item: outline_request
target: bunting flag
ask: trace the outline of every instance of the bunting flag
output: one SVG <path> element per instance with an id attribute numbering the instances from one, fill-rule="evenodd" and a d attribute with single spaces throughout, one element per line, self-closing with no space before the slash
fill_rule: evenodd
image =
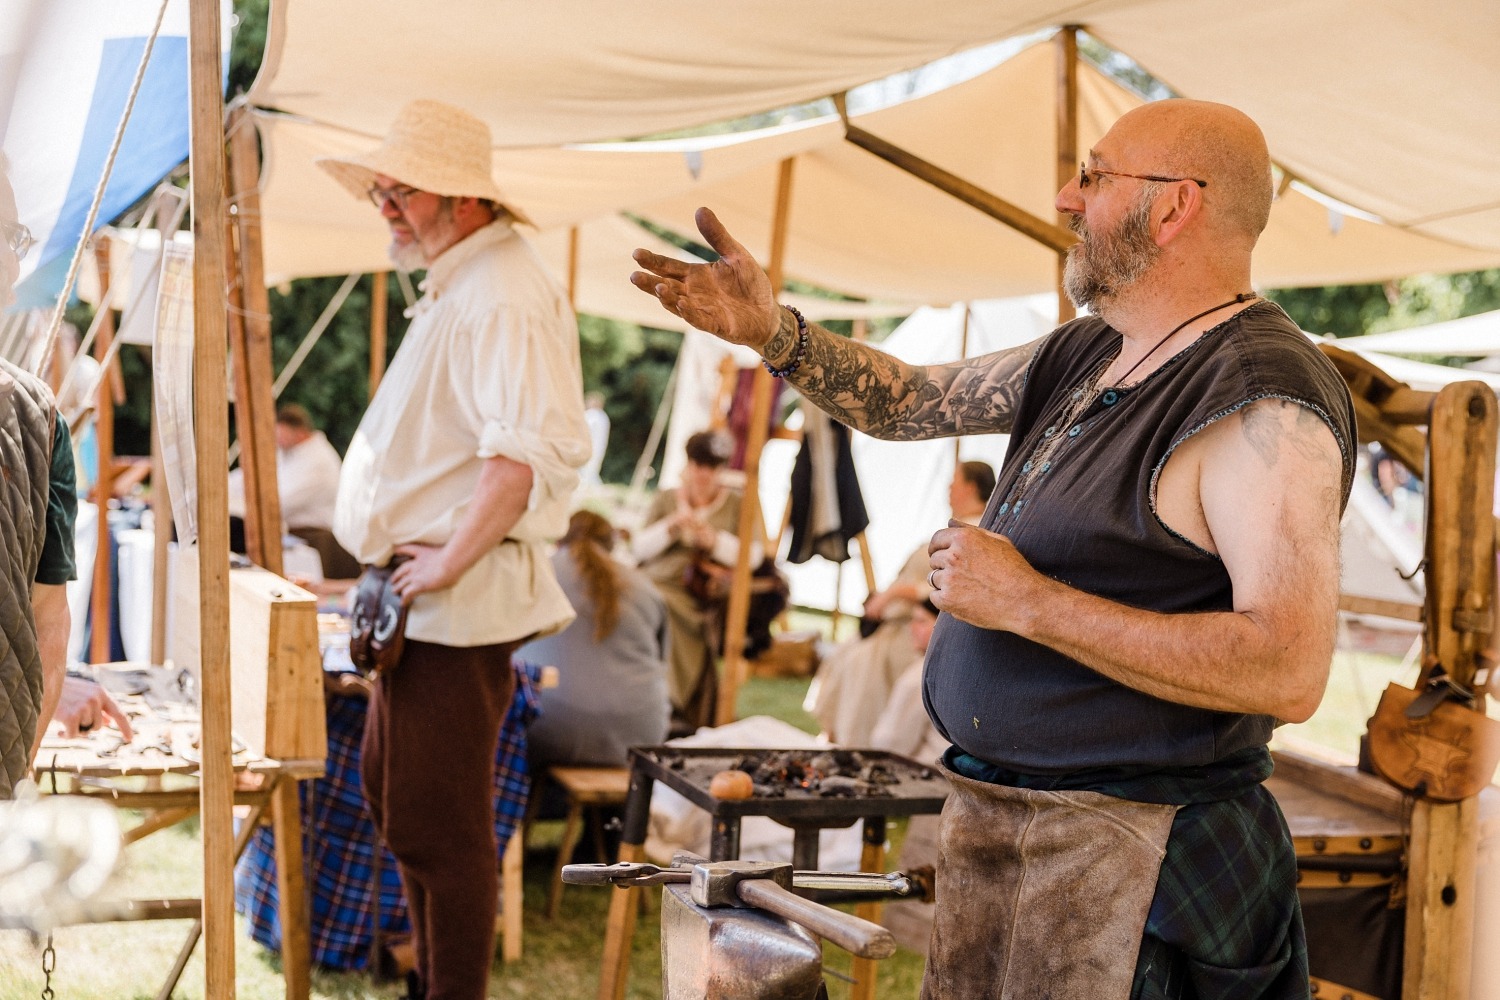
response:
<path id="1" fill-rule="evenodd" d="M 31 229 L 36 244 L 21 265 L 17 308 L 41 307 L 55 301 L 80 238 L 144 52 L 162 8 L 162 0 L 7 0 L 0 8 L 0 146 L 9 162 L 9 180 L 16 193 L 18 221 Z M 189 147 L 188 54 L 189 0 L 169 0 L 95 224 L 97 230 L 131 206 L 188 156 Z M 222 0 L 226 65 L 228 49 L 229 1 Z"/>

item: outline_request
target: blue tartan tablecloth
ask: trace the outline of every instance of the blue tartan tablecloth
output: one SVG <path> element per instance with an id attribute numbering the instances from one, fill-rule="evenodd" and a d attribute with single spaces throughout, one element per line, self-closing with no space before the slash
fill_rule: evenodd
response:
<path id="1" fill-rule="evenodd" d="M 359 772 L 361 743 L 367 706 L 364 699 L 329 695 L 326 707 L 328 749 L 327 772 L 323 778 L 300 783 L 306 865 L 310 894 L 311 959 L 315 964 L 332 969 L 364 969 L 369 962 L 375 909 L 375 833 L 363 799 Z M 526 759 L 525 727 L 538 713 L 537 666 L 516 662 L 517 690 L 501 732 L 494 778 L 497 842 L 504 848 L 524 813 L 530 788 Z M 252 940 L 277 952 L 281 944 L 273 833 L 263 826 L 254 833 L 236 868 L 236 907 L 247 916 Z M 394 858 L 381 844 L 379 913 L 382 937 L 409 933 L 406 903 Z"/>

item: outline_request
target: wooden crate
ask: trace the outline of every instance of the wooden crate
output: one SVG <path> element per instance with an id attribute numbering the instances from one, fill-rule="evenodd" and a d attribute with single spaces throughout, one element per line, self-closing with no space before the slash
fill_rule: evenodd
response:
<path id="1" fill-rule="evenodd" d="M 810 677 L 815 672 L 819 662 L 816 647 L 819 636 L 815 631 L 776 633 L 769 649 L 749 664 L 751 676 L 760 677 Z"/>
<path id="2" fill-rule="evenodd" d="M 231 719 L 234 734 L 254 754 L 285 761 L 315 761 L 326 757 L 326 731 L 315 595 L 259 567 L 229 570 L 230 626 Z M 199 668 L 198 569 L 196 548 L 180 548 L 173 559 L 169 655 L 178 666 L 186 666 L 196 674 Z"/>

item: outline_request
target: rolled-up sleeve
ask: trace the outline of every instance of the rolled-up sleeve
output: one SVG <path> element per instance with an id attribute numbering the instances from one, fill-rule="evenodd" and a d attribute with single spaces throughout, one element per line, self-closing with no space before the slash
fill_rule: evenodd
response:
<path id="1" fill-rule="evenodd" d="M 488 329 L 475 330 L 476 348 L 472 379 L 473 396 L 481 423 L 477 452 L 479 459 L 501 456 L 530 467 L 534 476 L 528 511 L 552 501 L 567 502 L 579 481 L 577 470 L 589 459 L 591 446 L 583 410 L 576 327 L 571 317 L 513 306 L 492 310 L 484 320 Z"/>

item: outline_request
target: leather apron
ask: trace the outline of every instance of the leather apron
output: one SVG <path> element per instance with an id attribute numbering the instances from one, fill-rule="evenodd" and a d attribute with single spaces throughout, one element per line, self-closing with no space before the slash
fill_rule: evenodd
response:
<path id="1" fill-rule="evenodd" d="M 945 769 L 953 787 L 942 812 L 935 917 L 921 1000 L 1126 1000 L 1130 992 L 1145 926 L 1177 806 L 1135 802 L 1093 792 L 1028 790 L 973 780 Z"/>

